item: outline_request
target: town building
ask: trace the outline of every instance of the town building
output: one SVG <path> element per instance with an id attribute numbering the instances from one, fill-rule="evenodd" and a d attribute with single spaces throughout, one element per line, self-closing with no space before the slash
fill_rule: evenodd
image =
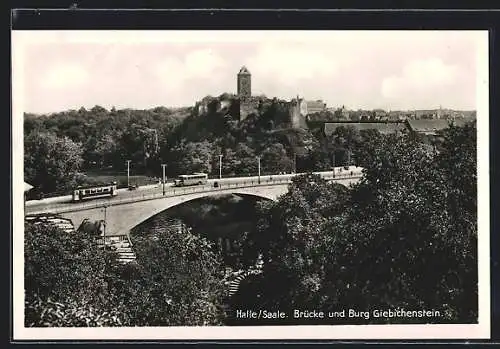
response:
<path id="1" fill-rule="evenodd" d="M 417 134 L 434 136 L 444 129 L 449 127 L 451 121 L 444 119 L 419 119 L 415 120 L 406 120 L 407 128 L 412 132 Z M 453 121 L 454 125 L 459 126 L 463 126 L 467 121 L 463 119 L 458 119 Z"/>
<path id="2" fill-rule="evenodd" d="M 317 100 L 313 101 L 305 101 L 301 102 L 305 105 L 305 107 L 306 112 L 305 115 L 322 112 L 326 110 L 326 103 L 321 100 Z"/>
<path id="3" fill-rule="evenodd" d="M 389 119 L 388 114 L 385 110 L 379 109 L 375 109 L 372 114 L 373 116 L 372 120 L 381 121 L 386 121 Z"/>
<path id="4" fill-rule="evenodd" d="M 300 98 L 297 94 L 297 97 L 293 99 L 290 104 L 294 106 L 294 107 L 298 107 L 298 112 L 304 117 L 311 114 L 318 113 L 322 112 L 327 110 L 326 103 L 321 100 L 305 100 L 304 98 Z"/>
<path id="5" fill-rule="evenodd" d="M 350 112 L 346 109 L 344 105 L 342 107 L 337 109 L 334 114 L 336 119 L 341 120 L 349 121 L 350 119 Z"/>
<path id="6" fill-rule="evenodd" d="M 297 94 L 297 97 L 291 100 L 289 104 L 289 110 L 291 119 L 291 123 L 292 127 L 297 128 L 307 128 L 307 124 L 306 122 L 308 115 L 317 113 L 321 113 L 327 111 L 327 106 L 325 102 L 321 100 L 305 100 L 304 98 L 300 98 Z"/>
<path id="7" fill-rule="evenodd" d="M 346 128 L 351 127 L 358 131 L 374 129 L 379 131 L 382 134 L 389 134 L 394 133 L 399 134 L 403 134 L 408 131 L 406 127 L 403 123 L 380 122 L 333 122 L 331 123 L 325 123 L 323 127 L 325 137 L 326 136 L 330 136 L 334 133 L 337 128 L 342 127 Z"/>

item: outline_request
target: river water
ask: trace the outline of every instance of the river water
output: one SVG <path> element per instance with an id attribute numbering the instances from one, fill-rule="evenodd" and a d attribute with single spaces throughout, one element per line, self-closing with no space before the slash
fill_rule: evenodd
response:
<path id="1" fill-rule="evenodd" d="M 198 234 L 215 243 L 217 248 L 222 255 L 227 266 L 233 268 L 241 268 L 241 247 L 238 242 L 245 233 L 253 233 L 257 221 L 256 206 L 259 199 L 250 196 L 222 195 L 194 200 L 163 211 L 134 228 L 131 234 L 148 234 L 157 230 L 163 229 L 167 226 L 178 226 L 182 224 L 190 228 L 192 233 Z"/>

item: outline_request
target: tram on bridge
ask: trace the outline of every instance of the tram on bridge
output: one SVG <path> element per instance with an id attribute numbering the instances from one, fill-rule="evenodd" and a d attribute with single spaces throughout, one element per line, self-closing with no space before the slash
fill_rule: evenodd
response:
<path id="1" fill-rule="evenodd" d="M 92 199 L 94 198 L 113 197 L 117 195 L 117 182 L 114 181 L 107 185 L 97 186 L 80 186 L 73 190 L 72 197 L 72 201 L 75 202 Z"/>

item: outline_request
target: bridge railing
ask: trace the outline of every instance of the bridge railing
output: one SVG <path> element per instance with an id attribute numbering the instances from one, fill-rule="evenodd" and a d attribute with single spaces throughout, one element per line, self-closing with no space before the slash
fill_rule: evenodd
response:
<path id="1" fill-rule="evenodd" d="M 291 176 L 275 175 L 277 176 L 262 176 L 260 179 L 256 178 L 234 182 L 229 182 L 219 181 L 217 186 L 210 184 L 182 187 L 170 187 L 164 196 L 162 192 L 139 195 L 123 198 L 116 197 L 106 201 L 93 201 L 82 203 L 70 203 L 68 202 L 45 206 L 42 210 L 35 208 L 26 207 L 27 214 L 35 214 L 48 212 L 55 213 L 60 213 L 107 207 L 130 203 L 185 195 L 190 194 L 206 192 L 227 191 L 228 189 L 241 188 L 250 188 L 260 186 L 265 186 L 291 183 Z M 362 173 L 355 173 L 352 175 L 349 173 L 336 173 L 334 178 L 333 173 L 325 174 L 323 171 L 323 179 L 330 180 L 355 179 L 361 177 Z"/>

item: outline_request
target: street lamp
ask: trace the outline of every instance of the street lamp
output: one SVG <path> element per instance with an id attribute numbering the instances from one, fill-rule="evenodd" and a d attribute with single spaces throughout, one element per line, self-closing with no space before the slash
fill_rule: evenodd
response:
<path id="1" fill-rule="evenodd" d="M 257 156 L 258 164 L 258 184 L 262 183 L 261 182 L 260 178 L 261 174 L 260 158 L 260 156 Z"/>
<path id="2" fill-rule="evenodd" d="M 130 179 L 129 181 L 130 175 L 130 164 L 131 160 L 126 160 L 127 164 L 127 188 L 131 187 L 130 186 Z"/>
<path id="3" fill-rule="evenodd" d="M 294 153 L 294 173 L 297 173 L 297 162 L 296 164 L 297 159 L 297 155 L 298 154 Z"/>
<path id="4" fill-rule="evenodd" d="M 335 178 L 335 152 L 333 152 L 332 155 L 332 168 L 333 178 Z"/>
<path id="5" fill-rule="evenodd" d="M 103 206 L 104 210 L 104 220 L 103 235 L 104 249 L 106 252 L 106 236 L 107 214 L 107 205 L 105 205 Z"/>
<path id="6" fill-rule="evenodd" d="M 166 179 L 165 172 L 165 168 L 166 164 L 161 164 L 162 168 L 163 176 L 162 184 L 163 182 L 163 195 L 165 195 L 165 183 Z"/>
<path id="7" fill-rule="evenodd" d="M 223 155 L 219 155 L 219 179 L 222 179 L 222 159 Z"/>

